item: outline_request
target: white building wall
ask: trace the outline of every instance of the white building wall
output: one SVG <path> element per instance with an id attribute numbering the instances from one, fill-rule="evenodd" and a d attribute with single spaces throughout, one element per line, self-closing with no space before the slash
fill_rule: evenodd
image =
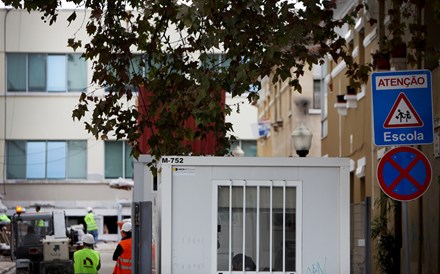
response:
<path id="1" fill-rule="evenodd" d="M 229 122 L 233 124 L 233 134 L 237 139 L 244 140 L 258 140 L 258 108 L 250 103 L 247 98 L 247 94 L 246 94 L 232 98 L 230 94 L 226 94 L 226 103 L 231 107 L 233 111 L 230 116 L 226 116 L 226 122 Z M 239 106 L 239 112 L 237 112 L 237 106 Z"/>
<path id="2" fill-rule="evenodd" d="M 27 13 L 26 11 L 16 10 L 11 10 L 6 13 L 6 17 L 4 21 L 7 26 L 7 39 L 5 42 L 7 51 L 34 52 L 49 52 L 58 53 L 72 52 L 73 50 L 67 46 L 67 38 L 76 37 L 86 43 L 89 39 L 85 32 L 83 31 L 86 21 L 81 20 L 82 17 L 88 18 L 84 10 L 76 10 L 78 19 L 73 22 L 69 25 L 67 21 L 68 16 L 71 14 L 72 10 L 64 10 L 60 12 L 56 23 L 51 25 L 42 21 L 40 13 L 36 12 Z"/>
<path id="3" fill-rule="evenodd" d="M 71 139 L 87 139 L 93 149 L 90 156 L 97 155 L 102 159 L 103 153 L 103 147 L 102 142 L 96 142 L 94 138 L 84 130 L 83 121 L 73 121 L 71 111 L 78 102 L 79 93 L 11 93 L 6 95 L 6 101 L 2 102 L 6 109 L 0 115 L 2 123 L 6 122 L 6 127 L 3 123 L 1 129 L 6 139 L 42 140 Z M 66 20 L 71 11 L 66 11 L 59 14 L 58 23 L 50 26 L 42 21 L 39 13 L 28 13 L 26 11 L 4 10 L 0 13 L 5 24 L 6 36 L 2 35 L 2 45 L 6 45 L 6 52 L 41 53 L 68 53 L 73 52 L 67 45 L 67 39 L 75 36 L 84 42 L 89 39 L 81 29 L 82 20 L 77 20 L 68 27 Z M 6 94 L 5 52 L 2 46 L 0 67 L 2 71 L 0 81 L 2 95 Z M 88 166 L 90 172 L 103 174 L 103 164 L 92 158 Z M 77 11 L 78 17 L 85 16 L 84 11 Z M 89 69 L 88 79 L 91 80 L 91 73 Z"/>
<path id="4" fill-rule="evenodd" d="M 24 10 L 10 10 L 2 9 L 0 13 L 0 76 L 0 147 L 1 162 L 0 169 L 1 179 L 0 193 L 3 197 L 2 201 L 9 209 L 8 214 L 12 214 L 15 204 L 21 204 L 31 212 L 36 204 L 42 205 L 42 210 L 64 209 L 68 216 L 75 216 L 79 217 L 86 214 L 85 209 L 89 206 L 93 207 L 98 217 L 101 239 L 116 239 L 117 235 L 103 235 L 105 216 L 121 217 L 131 215 L 130 204 L 132 195 L 131 191 L 121 190 L 110 188 L 109 181 L 104 179 L 104 142 L 96 139 L 85 130 L 84 123 L 88 118 L 78 121 L 72 119 L 72 111 L 78 102 L 80 92 L 64 92 L 60 93 L 38 92 L 7 92 L 6 71 L 6 53 L 73 53 L 72 49 L 67 46 L 68 39 L 74 37 L 86 44 L 89 39 L 85 32 L 85 23 L 88 17 L 83 10 L 76 10 L 78 19 L 69 26 L 67 19 L 73 10 L 64 10 L 58 14 L 57 24 L 50 25 L 41 21 L 41 14 L 35 12 L 29 13 Z M 59 140 L 87 140 L 87 180 L 7 180 L 5 171 L 6 163 L 5 140 L 38 140 L 42 141 Z M 88 92 L 95 91 L 95 95 L 103 94 L 103 90 L 89 85 Z M 90 61 L 88 61 L 87 83 L 91 80 L 92 74 Z M 84 49 L 78 49 L 75 53 L 81 53 Z"/>

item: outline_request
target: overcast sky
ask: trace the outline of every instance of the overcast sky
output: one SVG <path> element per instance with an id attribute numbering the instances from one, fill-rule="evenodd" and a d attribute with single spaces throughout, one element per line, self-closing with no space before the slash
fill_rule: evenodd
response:
<path id="1" fill-rule="evenodd" d="M 66 9 L 73 9 L 78 7 L 74 4 L 63 0 L 62 2 L 61 0 L 62 4 L 61 8 Z M 4 8 L 6 7 L 4 3 L 2 2 L 0 2 L 0 8 Z"/>

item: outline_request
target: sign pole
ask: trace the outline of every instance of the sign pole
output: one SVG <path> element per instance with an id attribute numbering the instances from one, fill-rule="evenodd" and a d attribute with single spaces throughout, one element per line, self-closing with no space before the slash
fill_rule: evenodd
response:
<path id="1" fill-rule="evenodd" d="M 408 202 L 404 202 L 406 201 L 402 202 L 403 216 L 404 227 L 403 244 L 404 248 L 405 264 L 405 272 L 406 274 L 410 274 L 409 252 L 409 243 L 408 236 L 409 238 L 408 214 Z"/>
<path id="2" fill-rule="evenodd" d="M 402 202 L 403 225 L 402 230 L 403 234 L 404 262 L 405 273 L 410 274 L 409 245 L 408 204 L 407 202 L 418 198 L 425 193 L 431 182 L 432 170 L 430 162 L 423 153 L 416 149 L 404 146 L 413 145 L 432 144 L 434 138 L 431 72 L 427 70 L 409 70 L 405 71 L 373 72 L 372 77 L 372 92 L 373 136 L 375 146 L 401 146 L 392 149 L 385 154 L 379 162 L 377 170 L 377 179 L 382 191 L 391 198 Z"/>

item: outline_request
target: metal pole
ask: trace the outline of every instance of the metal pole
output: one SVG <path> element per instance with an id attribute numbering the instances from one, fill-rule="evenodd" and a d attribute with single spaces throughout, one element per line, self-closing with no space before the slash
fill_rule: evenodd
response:
<path id="1" fill-rule="evenodd" d="M 152 274 L 152 201 L 147 202 L 133 202 L 132 210 L 133 227 L 132 226 L 133 236 L 133 242 L 132 247 L 133 251 L 132 266 L 132 270 L 133 274 Z"/>
<path id="2" fill-rule="evenodd" d="M 365 200 L 365 252 L 365 273 L 367 274 L 371 274 L 371 197 L 366 197 Z"/>
<path id="3" fill-rule="evenodd" d="M 149 155 L 140 155 L 138 160 L 133 162 L 133 178 L 134 182 L 133 193 L 133 197 L 132 201 L 134 202 L 149 201 L 153 201 L 153 176 L 148 166 L 148 164 L 152 162 L 153 158 Z"/>
<path id="4" fill-rule="evenodd" d="M 403 211 L 404 229 L 404 233 L 403 237 L 404 245 L 405 267 L 405 272 L 406 274 L 410 274 L 409 254 L 409 246 L 408 239 L 409 235 L 408 228 L 408 206 L 407 202 L 402 202 Z"/>
<path id="5" fill-rule="evenodd" d="M 154 179 L 152 174 L 147 165 L 152 162 L 153 158 L 149 155 L 140 155 L 137 161 L 134 161 L 133 166 L 133 179 L 134 181 L 132 205 L 132 265 L 132 274 L 151 274 L 152 268 L 152 212 L 153 190 Z"/>

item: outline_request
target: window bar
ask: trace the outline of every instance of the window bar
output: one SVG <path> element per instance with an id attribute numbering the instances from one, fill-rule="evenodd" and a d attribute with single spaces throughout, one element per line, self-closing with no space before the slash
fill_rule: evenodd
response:
<path id="1" fill-rule="evenodd" d="M 71 141 L 65 141 L 65 160 L 66 158 L 65 165 L 65 172 L 64 177 L 67 179 L 69 179 L 69 163 L 70 159 L 69 154 L 69 143 L 70 145 Z"/>
<path id="2" fill-rule="evenodd" d="M 26 74 L 25 83 L 26 81 L 25 88 L 25 93 L 29 92 L 29 54 L 26 54 Z M 47 78 L 47 75 L 46 76 Z"/>
<path id="3" fill-rule="evenodd" d="M 273 207 L 272 203 L 273 201 L 273 196 L 272 198 L 273 192 L 273 182 L 271 179 L 270 184 L 270 196 L 269 217 L 269 260 L 269 265 L 270 271 L 272 274 L 273 264 L 272 260 L 273 244 L 273 220 L 273 211 L 272 213 Z"/>
<path id="4" fill-rule="evenodd" d="M 46 64 L 45 71 L 46 78 L 45 87 L 46 85 L 45 89 L 45 92 L 48 93 L 49 93 L 49 74 L 50 76 L 49 69 L 49 54 L 46 54 L 45 57 L 46 58 L 45 61 L 45 66 Z"/>
<path id="5" fill-rule="evenodd" d="M 65 88 L 64 92 L 69 92 L 69 83 L 68 85 L 69 77 L 69 66 L 68 68 L 69 64 L 68 56 L 69 55 L 65 54 L 65 75 L 66 73 L 65 78 L 66 82 L 63 84 L 65 84 Z"/>
<path id="6" fill-rule="evenodd" d="M 283 272 L 285 272 L 286 250 L 286 181 L 283 181 L 283 235 L 282 256 L 282 266 Z"/>
<path id="7" fill-rule="evenodd" d="M 228 254 L 229 254 L 228 258 L 229 262 L 228 263 L 229 272 L 233 271 L 232 270 L 232 260 L 231 256 L 232 252 L 232 180 L 230 180 L 229 183 L 229 250 Z"/>
<path id="8" fill-rule="evenodd" d="M 246 233 L 246 180 L 244 180 L 243 189 L 243 210 L 242 208 L 243 214 L 242 220 L 243 224 L 242 231 L 243 235 L 242 240 L 242 255 L 243 253 L 242 260 L 242 271 L 246 270 L 245 269 L 245 245 L 246 241 L 245 237 Z"/>
<path id="9" fill-rule="evenodd" d="M 256 227 L 256 269 L 257 273 L 259 271 L 259 267 L 260 263 L 259 264 L 260 253 L 259 255 L 260 247 L 260 187 L 258 184 L 257 189 L 257 199 L 256 197 L 257 203 L 256 207 L 257 205 Z"/>
<path id="10" fill-rule="evenodd" d="M 125 161 L 126 163 L 125 158 L 126 160 L 125 156 L 126 152 L 125 153 L 125 148 L 126 144 L 125 141 L 122 141 L 122 160 L 123 158 L 122 163 L 122 178 L 126 178 L 125 165 Z"/>
<path id="11" fill-rule="evenodd" d="M 45 152 L 44 150 L 45 155 L 44 172 L 44 179 L 48 179 L 48 159 L 49 145 L 47 140 L 45 143 Z"/>

